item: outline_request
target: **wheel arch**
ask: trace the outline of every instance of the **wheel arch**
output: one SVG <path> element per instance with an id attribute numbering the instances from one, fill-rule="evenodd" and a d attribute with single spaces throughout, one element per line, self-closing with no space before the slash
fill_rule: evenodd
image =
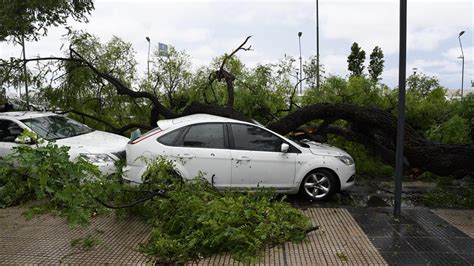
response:
<path id="1" fill-rule="evenodd" d="M 335 176 L 336 184 L 336 191 L 334 192 L 340 192 L 341 186 L 340 179 L 338 175 L 333 169 L 326 167 L 315 167 L 306 173 L 301 179 L 299 183 L 299 189 L 301 189 L 302 182 L 303 182 L 306 176 L 318 170 L 325 170 L 330 172 Z"/>

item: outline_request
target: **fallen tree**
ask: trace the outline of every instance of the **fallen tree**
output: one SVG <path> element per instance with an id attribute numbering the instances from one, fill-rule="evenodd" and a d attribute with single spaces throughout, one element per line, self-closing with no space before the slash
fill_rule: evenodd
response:
<path id="1" fill-rule="evenodd" d="M 268 128 L 283 135 L 287 134 L 313 121 L 324 120 L 315 133 L 323 140 L 327 134 L 334 134 L 362 144 L 378 155 L 387 163 L 393 165 L 396 142 L 396 117 L 386 111 L 377 108 L 338 103 L 320 103 L 292 109 L 295 104 L 292 96 L 289 103 L 288 115 L 268 124 Z M 227 101 L 225 106 L 194 101 L 189 104 L 183 111 L 177 112 L 165 106 L 157 95 L 146 91 L 131 89 L 125 82 L 105 71 L 101 70 L 71 47 L 68 58 L 34 58 L 23 60 L 18 59 L 4 64 L 9 64 L 13 67 L 21 68 L 27 61 L 54 60 L 64 60 L 92 70 L 97 76 L 113 85 L 118 95 L 125 95 L 134 99 L 146 100 L 152 106 L 147 124 L 135 124 L 120 126 L 104 123 L 111 131 L 121 133 L 132 128 L 145 128 L 154 127 L 160 118 L 169 119 L 196 113 L 204 113 L 222 116 L 247 121 L 252 120 L 234 109 L 234 75 L 226 69 L 226 62 L 239 51 L 247 51 L 251 47 L 244 47 L 250 38 L 250 35 L 245 41 L 229 54 L 224 56 L 223 60 L 218 69 L 209 76 L 209 88 L 215 82 L 224 82 L 227 89 Z M 437 175 L 452 175 L 459 178 L 468 175 L 474 175 L 474 145 L 470 144 L 464 145 L 442 144 L 429 141 L 416 132 L 414 128 L 407 124 L 405 136 L 405 164 L 410 168 L 415 168 L 430 172 Z M 333 126 L 334 122 L 340 120 L 346 121 L 346 126 Z M 92 114 L 82 114 L 81 115 L 93 118 Z M 272 116 L 278 118 L 277 114 Z"/>

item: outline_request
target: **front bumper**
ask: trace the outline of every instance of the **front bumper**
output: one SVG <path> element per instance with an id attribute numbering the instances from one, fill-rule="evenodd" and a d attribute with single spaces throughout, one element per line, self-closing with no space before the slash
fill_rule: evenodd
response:
<path id="1" fill-rule="evenodd" d="M 340 190 L 343 191 L 351 187 L 355 184 L 355 177 L 356 169 L 354 164 L 349 166 L 343 167 L 338 169 L 337 173 L 339 177 L 340 181 Z"/>
<path id="2" fill-rule="evenodd" d="M 123 175 L 122 177 L 124 181 L 128 183 L 132 183 L 141 184 L 142 182 L 142 176 L 146 169 L 146 167 L 144 166 L 135 166 L 127 165 L 127 166 L 123 168 Z"/>

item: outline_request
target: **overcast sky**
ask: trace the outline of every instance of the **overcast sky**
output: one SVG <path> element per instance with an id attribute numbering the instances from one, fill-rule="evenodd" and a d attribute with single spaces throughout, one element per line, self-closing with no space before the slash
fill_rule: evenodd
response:
<path id="1" fill-rule="evenodd" d="M 298 31 L 303 32 L 302 41 L 302 53 L 304 58 L 314 55 L 316 50 L 315 23 L 315 1 L 226 1 L 222 0 L 208 1 L 95 1 L 95 9 L 92 13 L 88 24 L 72 23 L 74 29 L 83 29 L 98 36 L 104 43 L 114 35 L 132 43 L 137 53 L 140 71 L 145 73 L 148 44 L 144 37 L 149 36 L 154 46 L 159 42 L 170 44 L 189 53 L 195 66 L 207 65 L 213 58 L 234 49 L 249 35 L 253 36 L 250 41 L 253 51 L 238 53 L 243 63 L 250 67 L 260 64 L 275 62 L 286 55 L 298 56 Z M 472 0 L 448 0 L 442 1 L 408 0 L 408 40 L 407 71 L 410 76 L 414 67 L 425 74 L 437 76 L 443 86 L 452 89 L 461 88 L 461 61 L 458 57 L 461 53 L 458 40 L 459 31 L 467 31 L 461 38 L 465 56 L 465 88 L 471 88 L 471 81 L 474 77 L 474 9 Z M 398 51 L 399 1 L 387 0 L 319 0 L 320 28 L 320 49 L 321 61 L 327 73 L 344 76 L 348 74 L 346 61 L 353 41 L 358 42 L 366 52 L 367 59 L 374 46 L 380 46 L 385 54 L 385 70 L 382 76 L 382 81 L 392 87 L 398 85 Z M 48 36 L 35 43 L 27 43 L 27 56 L 33 56 L 38 54 L 42 56 L 60 55 L 61 37 L 66 31 L 62 28 L 50 28 Z M 10 44 L 0 43 L 0 57 L 20 56 L 21 48 Z"/>

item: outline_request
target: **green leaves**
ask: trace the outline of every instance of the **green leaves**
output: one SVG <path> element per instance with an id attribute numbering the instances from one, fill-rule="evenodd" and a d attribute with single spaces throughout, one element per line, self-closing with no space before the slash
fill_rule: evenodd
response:
<path id="1" fill-rule="evenodd" d="M 100 195 L 110 195 L 119 184 L 113 180 L 102 177 L 97 167 L 80 158 L 74 161 L 70 161 L 69 154 L 69 147 L 57 145 L 53 142 L 44 143 L 31 132 L 24 132 L 20 138 L 31 138 L 38 144 L 34 146 L 28 145 L 22 145 L 15 147 L 13 153 L 0 160 L 0 206 L 5 207 L 31 200 L 43 200 L 46 209 L 55 210 L 66 217 L 71 224 L 87 224 L 91 214 L 105 209 L 93 199 Z"/>
<path id="2" fill-rule="evenodd" d="M 94 8 L 93 1 L 87 1 L 73 0 L 69 1 L 43 0 L 30 0 L 26 1 L 20 0 L 3 1 L 0 5 L 0 42 L 9 39 L 13 39 L 18 42 L 23 35 L 26 40 L 33 40 L 37 41 L 40 37 L 46 35 L 48 27 L 53 26 L 66 25 L 68 17 L 78 21 L 87 21 L 86 15 L 90 13 Z"/>
<path id="3" fill-rule="evenodd" d="M 351 47 L 351 52 L 347 59 L 348 65 L 348 69 L 351 73 L 352 76 L 362 76 L 363 74 L 365 57 L 366 55 L 365 51 L 359 46 L 357 42 L 354 42 Z"/>
<path id="4" fill-rule="evenodd" d="M 167 187 L 169 199 L 159 199 L 148 201 L 144 205 L 149 212 L 145 212 L 144 216 L 154 227 L 149 243 L 142 248 L 146 254 L 156 256 L 162 260 L 182 263 L 220 252 L 228 252 L 236 259 L 247 262 L 252 262 L 259 256 L 266 245 L 274 245 L 290 241 L 302 241 L 305 237 L 305 231 L 312 227 L 308 218 L 299 210 L 292 207 L 282 199 L 274 201 L 272 192 L 266 191 L 258 191 L 254 193 L 241 193 L 219 192 L 200 176 L 190 181 L 183 181 L 179 175 L 174 171 L 171 162 L 160 159 L 151 163 L 146 173 L 147 178 L 138 190 L 147 191 Z"/>

